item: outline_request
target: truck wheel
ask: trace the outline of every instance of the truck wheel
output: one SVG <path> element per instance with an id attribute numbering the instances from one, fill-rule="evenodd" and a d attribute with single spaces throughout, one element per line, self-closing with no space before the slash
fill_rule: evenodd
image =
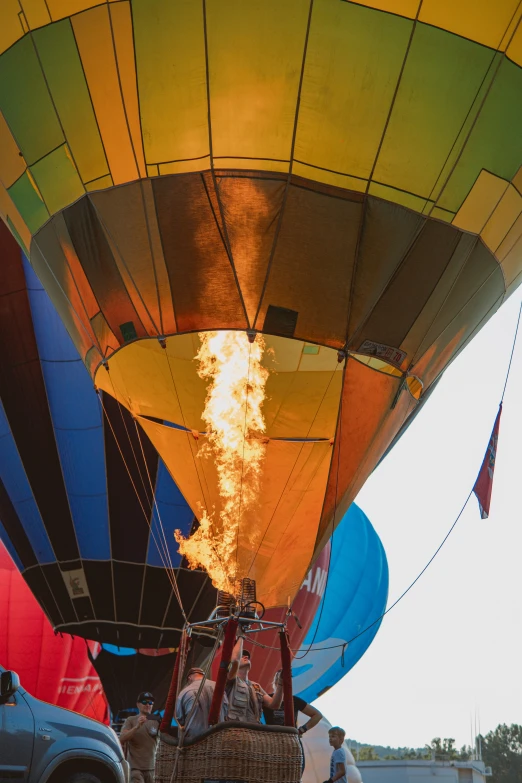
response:
<path id="1" fill-rule="evenodd" d="M 98 776 L 88 772 L 78 772 L 69 776 L 64 783 L 102 783 L 101 779 Z"/>

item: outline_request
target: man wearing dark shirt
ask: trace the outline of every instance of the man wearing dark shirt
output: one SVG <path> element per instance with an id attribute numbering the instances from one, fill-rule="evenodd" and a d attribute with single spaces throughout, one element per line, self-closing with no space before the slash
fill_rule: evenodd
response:
<path id="1" fill-rule="evenodd" d="M 120 740 L 123 745 L 127 744 L 127 759 L 130 765 L 130 783 L 154 783 L 154 774 L 156 747 L 158 739 L 158 723 L 150 718 L 155 699 L 150 692 L 144 692 L 139 695 L 137 700 L 138 714 L 127 718 L 120 733 Z"/>
<path id="2" fill-rule="evenodd" d="M 307 703 L 301 698 L 297 696 L 293 696 L 294 716 L 294 722 L 297 727 L 298 711 L 310 718 L 305 724 L 299 727 L 298 731 L 301 736 L 307 731 L 319 723 L 323 716 L 321 712 Z M 263 708 L 263 713 L 266 725 L 278 725 L 285 726 L 284 713 L 284 703 L 282 703 L 278 709 L 271 709 L 265 706 Z M 273 684 L 273 690 L 275 690 L 275 684 L 281 672 L 277 672 Z"/>

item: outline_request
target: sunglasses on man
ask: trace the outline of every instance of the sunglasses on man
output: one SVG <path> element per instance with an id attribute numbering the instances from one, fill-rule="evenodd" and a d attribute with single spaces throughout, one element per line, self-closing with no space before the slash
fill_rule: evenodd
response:
<path id="1" fill-rule="evenodd" d="M 143 705 L 151 705 L 151 707 L 154 703 L 154 701 L 145 699 L 146 700 L 142 700 L 139 702 Z"/>

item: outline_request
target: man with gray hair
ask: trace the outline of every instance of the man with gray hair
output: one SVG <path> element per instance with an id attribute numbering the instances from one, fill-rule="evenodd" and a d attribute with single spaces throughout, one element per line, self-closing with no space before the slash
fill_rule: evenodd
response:
<path id="1" fill-rule="evenodd" d="M 178 724 L 184 731 L 184 740 L 191 740 L 200 735 L 209 728 L 208 719 L 216 682 L 208 679 L 202 684 L 205 674 L 202 668 L 194 667 L 189 670 L 187 677 L 188 683 L 179 694 L 176 703 L 175 717 Z M 228 704 L 225 694 L 218 721 L 223 722 L 226 718 Z"/>

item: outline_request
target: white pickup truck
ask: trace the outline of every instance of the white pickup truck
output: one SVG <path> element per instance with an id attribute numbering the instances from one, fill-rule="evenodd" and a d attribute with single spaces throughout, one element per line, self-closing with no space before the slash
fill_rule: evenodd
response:
<path id="1" fill-rule="evenodd" d="M 33 697 L 22 688 L 17 675 L 0 667 L 0 783 L 22 781 L 26 783 L 129 783 L 129 769 L 117 737 L 113 730 L 95 720 L 41 701 Z"/>

